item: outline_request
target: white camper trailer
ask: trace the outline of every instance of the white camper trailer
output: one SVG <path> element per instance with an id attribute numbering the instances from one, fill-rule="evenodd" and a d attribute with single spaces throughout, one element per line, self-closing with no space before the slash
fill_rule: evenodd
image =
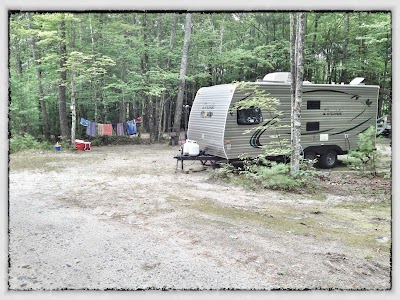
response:
<path id="1" fill-rule="evenodd" d="M 266 75 L 263 80 L 248 84 L 256 85 L 257 89 L 265 90 L 269 97 L 280 99 L 280 105 L 276 108 L 284 114 L 279 117 L 281 125 L 289 125 L 285 128 L 277 128 L 274 119 L 268 112 L 256 108 L 243 110 L 230 111 L 234 103 L 249 96 L 237 88 L 239 84 L 227 84 L 201 88 L 197 93 L 191 110 L 188 127 L 188 139 L 196 141 L 203 153 L 221 158 L 225 160 L 237 160 L 239 156 L 255 157 L 265 152 L 261 147 L 268 144 L 272 135 L 278 135 L 290 141 L 291 98 L 290 93 L 290 73 L 281 72 Z M 304 81 L 303 88 L 301 115 L 301 144 L 304 155 L 307 159 L 318 159 L 321 167 L 328 168 L 333 167 L 337 161 L 337 155 L 345 154 L 350 150 L 358 148 L 358 135 L 366 130 L 372 125 L 376 125 L 377 109 L 377 102 L 379 86 L 365 85 L 361 83 L 364 78 L 357 78 L 349 84 L 314 84 Z M 242 134 L 249 129 L 250 133 Z M 263 125 L 263 129 L 258 128 Z"/>

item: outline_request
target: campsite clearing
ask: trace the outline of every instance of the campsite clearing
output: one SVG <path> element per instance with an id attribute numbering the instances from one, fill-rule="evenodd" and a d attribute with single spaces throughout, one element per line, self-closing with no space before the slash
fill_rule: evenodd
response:
<path id="1" fill-rule="evenodd" d="M 343 167 L 325 172 L 321 190 L 315 194 L 297 194 L 267 190 L 254 191 L 209 179 L 209 175 L 199 163 L 184 165 L 194 171 L 189 174 L 175 170 L 176 162 L 173 158 L 178 152 L 178 148 L 160 144 L 93 147 L 91 152 L 66 152 L 26 151 L 11 155 L 9 181 L 9 288 L 13 290 L 98 289 L 365 289 L 389 289 L 391 285 L 391 190 L 390 179 L 359 177 Z M 390 163 L 390 146 L 384 143 L 379 149 Z"/>

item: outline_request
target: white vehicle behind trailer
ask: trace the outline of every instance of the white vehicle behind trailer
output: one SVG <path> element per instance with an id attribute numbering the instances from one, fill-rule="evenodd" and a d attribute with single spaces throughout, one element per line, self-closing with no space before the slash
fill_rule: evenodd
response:
<path id="1" fill-rule="evenodd" d="M 188 139 L 196 141 L 199 145 L 201 152 L 210 155 L 229 161 L 236 160 L 242 155 L 249 157 L 255 157 L 265 152 L 261 147 L 268 144 L 274 135 L 290 140 L 291 99 L 290 94 L 290 73 L 281 72 L 266 75 L 262 81 L 253 82 L 248 84 L 266 92 L 269 96 L 280 100 L 277 110 L 282 111 L 284 115 L 279 116 L 279 124 L 289 126 L 285 128 L 277 127 L 277 115 L 271 116 L 269 112 L 255 108 L 231 111 L 232 106 L 237 102 L 250 96 L 238 88 L 238 84 L 227 84 L 201 88 L 197 93 L 191 110 L 188 127 Z M 321 168 L 331 168 L 337 163 L 337 155 L 345 154 L 350 150 L 358 148 L 358 135 L 376 123 L 379 86 L 361 84 L 363 78 L 357 78 L 349 84 L 315 84 L 304 82 L 303 87 L 301 115 L 301 144 L 305 158 L 310 159 L 318 158 Z M 242 133 L 250 129 L 249 135 Z"/>

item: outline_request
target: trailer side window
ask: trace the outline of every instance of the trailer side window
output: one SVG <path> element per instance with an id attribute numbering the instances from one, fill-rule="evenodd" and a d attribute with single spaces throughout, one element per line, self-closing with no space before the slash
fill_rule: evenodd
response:
<path id="1" fill-rule="evenodd" d="M 250 109 L 245 109 L 237 110 L 237 124 L 240 125 L 249 125 L 258 124 L 262 122 L 263 120 L 262 116 L 261 109 L 257 108 L 248 108 Z"/>
<path id="2" fill-rule="evenodd" d="M 307 122 L 306 125 L 306 131 L 318 131 L 320 126 L 320 123 L 318 122 Z"/>
<path id="3" fill-rule="evenodd" d="M 320 102 L 319 100 L 317 101 L 307 101 L 307 109 L 320 109 Z"/>

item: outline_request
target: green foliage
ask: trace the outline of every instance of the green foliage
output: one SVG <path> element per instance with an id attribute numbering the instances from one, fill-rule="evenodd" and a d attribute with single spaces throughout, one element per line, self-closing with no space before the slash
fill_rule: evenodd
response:
<path id="1" fill-rule="evenodd" d="M 237 85 L 236 90 L 242 93 L 247 97 L 244 99 L 235 103 L 230 110 L 230 112 L 234 112 L 238 109 L 247 109 L 252 107 L 256 107 L 262 110 L 266 110 L 271 114 L 276 114 L 280 115 L 283 113 L 276 110 L 276 107 L 280 104 L 280 100 L 274 97 L 270 97 L 266 90 L 257 89 L 257 85 L 252 84 L 248 82 L 233 82 Z"/>
<path id="2" fill-rule="evenodd" d="M 25 134 L 21 135 L 16 135 L 10 138 L 10 153 L 14 153 L 22 150 L 33 149 L 40 149 L 51 150 L 54 146 L 47 142 L 41 142 L 37 141 L 34 137 L 29 134 Z"/>
<path id="3" fill-rule="evenodd" d="M 375 145 L 376 135 L 376 130 L 374 125 L 369 128 L 363 133 L 359 134 L 359 146 L 357 150 L 351 150 L 348 155 L 349 155 L 349 160 L 347 163 L 349 164 L 350 168 L 355 169 L 360 171 L 362 175 L 370 174 L 377 175 L 377 164 L 380 156 L 376 149 Z"/>
<path id="4" fill-rule="evenodd" d="M 142 115 L 149 100 L 153 101 L 154 107 L 153 122 L 157 124 L 161 110 L 160 99 L 168 99 L 167 118 L 171 126 L 176 96 L 178 89 L 184 30 L 184 15 L 179 13 L 146 13 L 147 25 L 143 26 L 143 12 L 118 13 L 12 12 L 9 18 L 9 54 L 11 100 L 10 109 L 10 124 L 12 134 L 28 133 L 35 137 L 43 135 L 43 117 L 39 102 L 36 66 L 33 60 L 32 45 L 35 41 L 44 97 L 51 135 L 56 136 L 60 135 L 58 96 L 60 76 L 60 43 L 65 42 L 67 47 L 66 59 L 67 115 L 70 122 L 70 89 L 71 71 L 74 71 L 77 115 L 101 122 L 116 121 L 121 113 L 123 105 L 132 107 L 136 117 Z M 252 82 L 270 72 L 290 70 L 289 49 L 289 12 L 246 12 L 228 13 L 193 13 L 193 29 L 190 48 L 185 93 L 185 104 L 191 104 L 199 87 L 242 81 Z M 317 83 L 340 82 L 343 73 L 347 74 L 347 82 L 357 76 L 364 76 L 366 84 L 376 84 L 381 86 L 384 113 L 390 114 L 391 108 L 391 12 L 307 12 L 307 34 L 305 44 L 305 79 Z M 66 37 L 63 42 L 59 25 L 65 20 Z M 345 25 L 346 13 L 349 17 L 348 31 Z M 346 60 L 344 43 L 347 38 L 348 43 Z M 173 30 L 176 20 L 175 35 Z"/>
<path id="5" fill-rule="evenodd" d="M 238 168 L 233 166 L 232 164 L 221 164 L 221 167 L 212 171 L 211 175 L 213 178 L 217 178 L 249 187 L 254 189 L 259 188 L 266 188 L 275 190 L 294 191 L 300 192 L 304 190 L 308 192 L 315 192 L 317 185 L 318 172 L 312 167 L 306 164 L 301 164 L 299 172 L 295 177 L 290 174 L 290 165 L 268 160 L 264 156 L 260 156 L 254 160 L 243 160 L 243 166 Z"/>

